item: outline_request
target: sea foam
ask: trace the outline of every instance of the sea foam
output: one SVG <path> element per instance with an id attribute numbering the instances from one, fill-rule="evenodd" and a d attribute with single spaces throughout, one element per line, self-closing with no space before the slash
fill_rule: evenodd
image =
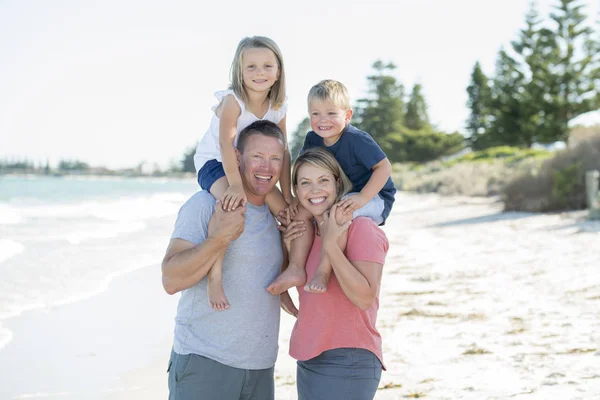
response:
<path id="1" fill-rule="evenodd" d="M 1 263 L 10 258 L 22 252 L 25 247 L 20 243 L 13 240 L 7 239 L 0 239 L 0 263 Z"/>

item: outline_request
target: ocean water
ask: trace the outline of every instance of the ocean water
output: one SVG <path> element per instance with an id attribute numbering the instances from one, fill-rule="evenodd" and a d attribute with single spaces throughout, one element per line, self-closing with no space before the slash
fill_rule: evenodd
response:
<path id="1" fill-rule="evenodd" d="M 199 188 L 193 178 L 184 180 L 139 178 L 29 177 L 0 176 L 0 350 L 10 342 L 13 333 L 2 326 L 2 321 L 30 310 L 56 306 L 85 299 L 104 290 L 113 278 L 152 264 L 158 265 L 164 253 L 177 211 L 186 199 Z"/>

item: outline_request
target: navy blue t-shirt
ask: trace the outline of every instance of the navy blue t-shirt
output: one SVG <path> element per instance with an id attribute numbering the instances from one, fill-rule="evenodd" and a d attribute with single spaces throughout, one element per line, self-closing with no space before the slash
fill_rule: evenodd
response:
<path id="1" fill-rule="evenodd" d="M 320 147 L 325 148 L 333 154 L 352 183 L 353 187 L 352 192 L 360 192 L 371 177 L 372 173 L 372 167 L 387 157 L 383 151 L 369 134 L 356 128 L 349 124 L 344 130 L 338 141 L 331 146 L 325 145 L 324 140 L 313 131 L 308 132 L 301 150 L 300 154 L 305 150 L 314 147 Z M 384 222 L 388 217 L 395 199 L 394 197 L 396 190 L 390 177 L 379 193 L 384 202 L 384 211 L 382 215 Z"/>

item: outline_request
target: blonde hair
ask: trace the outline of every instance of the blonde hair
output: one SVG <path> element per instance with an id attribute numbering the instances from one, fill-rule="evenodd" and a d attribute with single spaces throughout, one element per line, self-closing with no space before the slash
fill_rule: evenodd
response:
<path id="1" fill-rule="evenodd" d="M 298 183 L 298 170 L 305 164 L 307 164 L 327 171 L 333 175 L 336 181 L 337 191 L 337 195 L 335 202 L 339 201 L 343 196 L 351 191 L 353 186 L 351 182 L 344 172 L 340 164 L 328 150 L 318 147 L 310 148 L 303 152 L 295 161 L 292 173 L 292 184 L 295 194 L 297 195 L 296 187 Z"/>
<path id="2" fill-rule="evenodd" d="M 242 58 L 244 50 L 254 48 L 265 48 L 271 50 L 274 54 L 277 60 L 279 72 L 279 77 L 270 90 L 268 96 L 271 102 L 271 106 L 275 109 L 279 109 L 284 104 L 286 95 L 285 75 L 282 55 L 280 50 L 276 43 L 271 39 L 263 36 L 244 37 L 239 43 L 231 65 L 230 76 L 231 83 L 230 88 L 245 104 L 249 104 L 249 97 L 243 83 Z"/>
<path id="3" fill-rule="evenodd" d="M 351 109 L 350 98 L 346 87 L 341 82 L 328 79 L 321 81 L 310 89 L 308 96 L 308 105 L 310 108 L 310 103 L 314 100 L 324 101 L 329 100 L 333 102 L 335 106 L 340 108 L 346 111 Z"/>

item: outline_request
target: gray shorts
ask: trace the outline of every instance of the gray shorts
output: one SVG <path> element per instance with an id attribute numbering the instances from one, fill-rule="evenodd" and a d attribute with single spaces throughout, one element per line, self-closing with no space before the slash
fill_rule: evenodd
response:
<path id="1" fill-rule="evenodd" d="M 383 215 L 385 204 L 382 198 L 378 195 L 377 195 L 361 208 L 353 212 L 353 219 L 354 219 L 360 216 L 364 216 L 369 218 L 373 220 L 377 225 L 379 225 L 384 222 Z M 342 199 L 349 196 L 358 193 L 356 192 L 351 192 L 342 197 Z"/>
<path id="2" fill-rule="evenodd" d="M 274 367 L 261 370 L 247 370 L 230 367 L 208 358 L 195 354 L 181 355 L 172 351 L 168 369 L 169 400 L 274 400 Z"/>
<path id="3" fill-rule="evenodd" d="M 376 355 L 366 349 L 356 348 L 340 348 L 326 351 L 316 357 L 306 361 L 297 361 L 297 391 L 299 400 L 366 400 L 373 399 L 376 393 L 382 373 L 382 365 Z"/>

